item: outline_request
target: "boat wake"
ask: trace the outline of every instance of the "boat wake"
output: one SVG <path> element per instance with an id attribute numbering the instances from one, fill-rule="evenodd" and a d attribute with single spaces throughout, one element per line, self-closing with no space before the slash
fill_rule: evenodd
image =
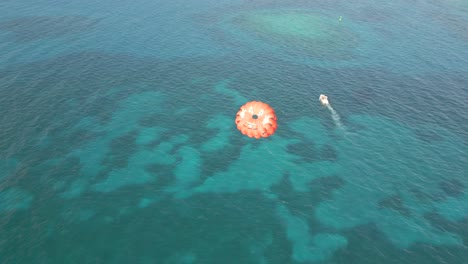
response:
<path id="1" fill-rule="evenodd" d="M 330 112 L 333 120 L 337 128 L 344 129 L 344 127 L 342 123 L 341 122 L 339 114 L 334 109 L 331 105 L 328 100 L 328 97 L 325 95 L 321 94 L 319 98 L 320 102 L 329 109 Z"/>
<path id="2" fill-rule="evenodd" d="M 327 107 L 331 113 L 332 118 L 335 124 L 338 128 L 344 129 L 344 127 L 342 123 L 341 124 L 340 116 L 338 114 L 330 104 L 328 104 Z"/>

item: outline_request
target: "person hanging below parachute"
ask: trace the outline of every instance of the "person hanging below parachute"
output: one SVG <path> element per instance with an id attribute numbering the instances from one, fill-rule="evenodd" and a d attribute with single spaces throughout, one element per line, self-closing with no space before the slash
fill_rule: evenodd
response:
<path id="1" fill-rule="evenodd" d="M 274 134 L 277 128 L 277 118 L 273 108 L 267 104 L 262 102 L 256 101 L 252 101 L 243 105 L 237 113 L 235 121 L 237 127 L 241 132 L 243 134 L 249 137 L 258 139 L 268 137 Z"/>

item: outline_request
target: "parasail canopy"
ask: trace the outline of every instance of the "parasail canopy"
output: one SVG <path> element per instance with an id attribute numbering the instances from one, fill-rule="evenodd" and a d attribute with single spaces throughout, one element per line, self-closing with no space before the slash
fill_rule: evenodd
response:
<path id="1" fill-rule="evenodd" d="M 237 113 L 235 121 L 237 127 L 241 132 L 241 133 L 250 137 L 259 138 L 264 137 L 268 137 L 274 134 L 277 127 L 277 118 L 275 114 L 274 109 L 267 104 L 262 102 L 256 101 L 252 101 L 243 105 Z"/>

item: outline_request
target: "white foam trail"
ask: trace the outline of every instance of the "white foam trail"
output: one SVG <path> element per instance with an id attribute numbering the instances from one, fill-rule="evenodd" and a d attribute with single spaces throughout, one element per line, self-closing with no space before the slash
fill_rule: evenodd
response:
<path id="1" fill-rule="evenodd" d="M 344 127 L 340 120 L 340 116 L 338 114 L 330 104 L 328 104 L 326 105 L 329 110 L 330 110 L 332 117 L 332 118 L 334 121 L 336 126 L 339 128 L 343 129 Z"/>

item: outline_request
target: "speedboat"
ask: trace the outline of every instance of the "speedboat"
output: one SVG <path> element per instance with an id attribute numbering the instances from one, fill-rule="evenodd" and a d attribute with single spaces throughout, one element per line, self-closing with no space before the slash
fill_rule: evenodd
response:
<path id="1" fill-rule="evenodd" d="M 329 105 L 328 98 L 326 95 L 321 94 L 319 98 L 320 101 L 324 106 Z"/>

